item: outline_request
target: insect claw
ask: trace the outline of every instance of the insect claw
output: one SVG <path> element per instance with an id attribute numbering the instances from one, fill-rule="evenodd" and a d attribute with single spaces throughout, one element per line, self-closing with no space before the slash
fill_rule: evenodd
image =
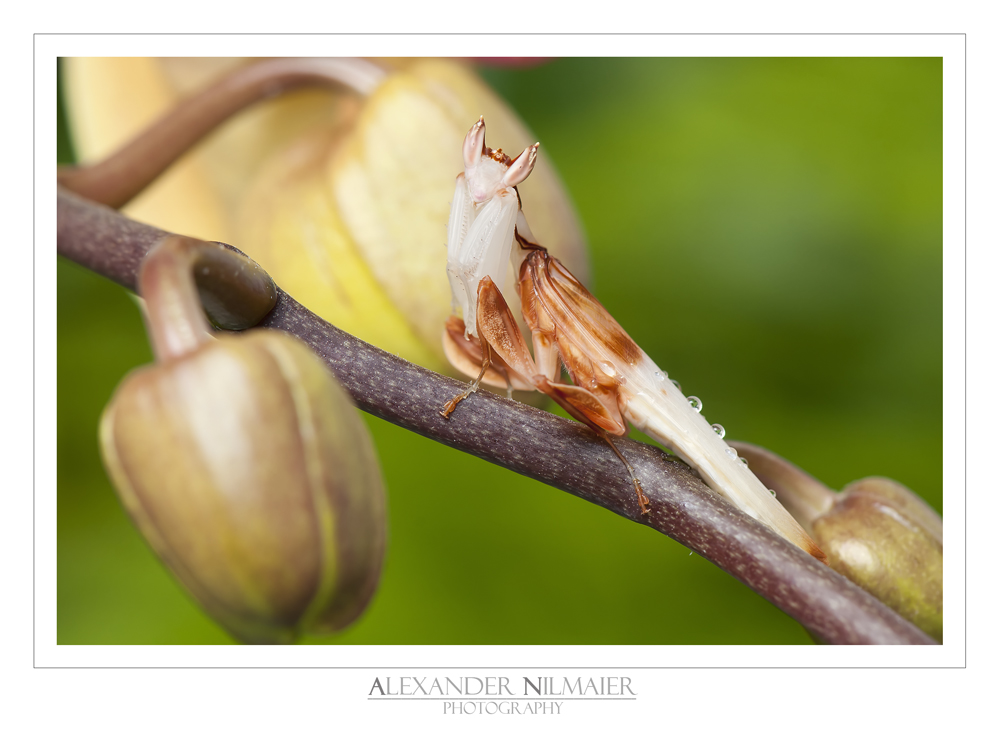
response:
<path id="1" fill-rule="evenodd" d="M 637 492 L 638 500 L 642 515 L 649 514 L 650 510 L 649 508 L 650 502 L 647 496 L 643 492 L 640 484 L 636 478 L 635 483 L 635 487 Z"/>
<path id="2" fill-rule="evenodd" d="M 448 419 L 451 413 L 455 410 L 459 403 L 478 389 L 482 375 L 481 374 L 480 378 L 474 381 L 462 392 L 447 402 L 439 413 L 443 418 Z"/>
<path id="3" fill-rule="evenodd" d="M 478 390 L 479 386 L 491 364 L 491 350 L 488 343 L 483 342 L 483 361 L 481 370 L 478 376 L 464 391 L 447 402 L 439 413 L 443 418 L 448 419 L 459 403 L 470 395 Z M 466 337 L 468 340 L 468 333 Z"/>

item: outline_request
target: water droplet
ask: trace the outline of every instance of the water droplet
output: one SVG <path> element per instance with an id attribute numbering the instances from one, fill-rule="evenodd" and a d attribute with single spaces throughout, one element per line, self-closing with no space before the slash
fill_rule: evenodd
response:
<path id="1" fill-rule="evenodd" d="M 721 424 L 712 424 L 712 428 L 715 432 L 720 438 L 724 438 L 726 432 L 724 428 Z"/>
<path id="2" fill-rule="evenodd" d="M 748 461 L 743 457 L 740 457 L 739 460 L 746 466 L 748 465 Z"/>
<path id="3" fill-rule="evenodd" d="M 700 413 L 702 409 L 702 402 L 698 397 L 694 396 L 688 396 L 688 400 L 690 404 L 693 409 Z"/>
<path id="4" fill-rule="evenodd" d="M 679 390 L 681 390 L 681 386 L 679 382 L 677 380 L 671 379 L 670 381 L 672 382 L 675 387 Z"/>
<path id="5" fill-rule="evenodd" d="M 772 489 L 768 489 L 768 491 L 771 495 L 772 497 L 776 497 L 776 491 Z"/>
<path id="6" fill-rule="evenodd" d="M 653 374 L 654 378 L 658 381 L 664 381 L 666 378 L 666 373 L 665 373 L 661 371 L 655 371 Z"/>
<path id="7" fill-rule="evenodd" d="M 725 453 L 732 459 L 738 459 L 737 451 L 730 447 L 725 448 Z"/>
<path id="8" fill-rule="evenodd" d="M 607 375 L 613 377 L 616 375 L 616 371 L 614 367 L 610 362 L 606 361 L 598 361 L 598 367 Z"/>
<path id="9" fill-rule="evenodd" d="M 617 380 L 619 385 L 623 386 L 627 384 L 627 380 L 625 376 L 621 375 L 620 375 Z"/>

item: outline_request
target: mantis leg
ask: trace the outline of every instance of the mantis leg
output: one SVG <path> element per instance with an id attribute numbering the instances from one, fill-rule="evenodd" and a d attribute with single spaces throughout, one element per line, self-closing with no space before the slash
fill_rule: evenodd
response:
<path id="1" fill-rule="evenodd" d="M 461 372 L 471 378 L 476 378 L 481 368 L 483 354 L 482 343 L 478 337 L 466 337 L 466 328 L 464 322 L 455 315 L 448 319 L 442 335 L 442 344 L 446 355 L 450 363 Z M 480 379 L 481 383 L 494 387 L 506 387 L 508 391 L 508 398 L 513 390 L 530 391 L 535 390 L 535 386 L 512 372 L 509 366 L 493 351 L 490 366 Z"/>
<path id="2" fill-rule="evenodd" d="M 479 385 L 489 373 L 493 360 L 498 361 L 493 374 L 501 374 L 509 387 L 533 389 L 534 384 L 524 376 L 536 373 L 533 360 L 515 319 L 499 289 L 489 276 L 484 276 L 479 283 L 477 297 L 476 323 L 479 336 L 478 341 L 481 346 L 482 364 L 479 374 L 466 390 L 447 402 L 440 414 L 446 419 L 460 402 L 477 390 Z M 468 352 L 459 346 L 461 337 L 446 331 L 446 350 L 451 358 L 453 352 L 468 359 Z M 452 359 L 453 364 L 464 371 L 468 363 L 460 359 Z M 449 328 L 455 328 L 455 322 L 449 321 Z M 452 344 L 448 344 L 449 337 Z"/>
<path id="3" fill-rule="evenodd" d="M 482 342 L 482 349 L 483 358 L 481 371 L 475 379 L 464 391 L 447 402 L 440 413 L 442 417 L 447 419 L 461 401 L 477 390 L 491 363 L 491 348 L 487 342 Z"/>
<path id="4" fill-rule="evenodd" d="M 511 312 L 498 288 L 490 279 L 484 278 L 479 285 L 477 319 L 480 337 L 485 349 L 490 349 L 518 375 L 532 375 L 531 381 L 535 388 L 551 397 L 573 416 L 590 427 L 606 441 L 625 466 L 633 482 L 642 514 L 648 513 L 649 502 L 632 467 L 611 440 L 609 434 L 624 435 L 627 431 L 627 424 L 618 407 L 617 392 L 608 388 L 593 392 L 576 385 L 563 384 L 539 372 Z M 552 364 L 558 374 L 558 343 L 553 334 L 540 340 L 543 335 L 534 322 L 532 332 L 536 348 L 543 347 L 535 353 L 539 363 Z"/>
<path id="5" fill-rule="evenodd" d="M 582 387 L 550 382 L 546 386 L 539 385 L 539 390 L 549 395 L 574 417 L 587 425 L 607 443 L 627 469 L 636 492 L 641 514 L 647 514 L 649 510 L 649 498 L 644 494 L 640 481 L 636 476 L 632 466 L 611 440 L 611 435 L 624 435 L 627 431 L 627 425 L 618 407 L 612 412 L 600 398 Z"/>
<path id="6" fill-rule="evenodd" d="M 614 444 L 607 432 L 599 432 L 599 434 L 608 444 L 625 466 L 632 480 L 636 492 L 639 505 L 643 515 L 649 513 L 649 499 L 643 492 L 641 484 L 636 476 L 632 467 L 628 461 Z"/>
<path id="7" fill-rule="evenodd" d="M 465 240 L 469 227 L 475 216 L 474 205 L 468 191 L 465 173 L 460 173 L 456 178 L 456 185 L 449 216 L 447 248 L 449 266 L 447 272 L 451 284 L 452 298 L 452 309 L 454 313 L 465 304 L 459 303 L 458 294 L 465 292 L 465 286 L 456 269 L 451 268 L 451 263 L 456 263 L 460 261 L 462 244 Z"/>

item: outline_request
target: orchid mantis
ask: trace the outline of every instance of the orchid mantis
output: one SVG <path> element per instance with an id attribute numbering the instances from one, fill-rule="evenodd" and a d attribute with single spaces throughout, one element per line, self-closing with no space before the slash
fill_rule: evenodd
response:
<path id="1" fill-rule="evenodd" d="M 550 396 L 575 418 L 592 428 L 618 455 L 631 476 L 642 515 L 649 512 L 650 502 L 626 459 L 613 444 L 611 437 L 626 435 L 629 422 L 663 444 L 695 469 L 708 486 L 746 513 L 819 560 L 825 559 L 821 550 L 724 441 L 722 426 L 710 425 L 700 413 L 700 400 L 683 396 L 678 386 L 647 356 L 585 287 L 556 259 L 535 241 L 522 211 L 516 186 L 528 177 L 537 158 L 538 142 L 513 159 L 485 145 L 485 124 L 482 117 L 471 128 L 463 144 L 464 172 L 458 175 L 448 229 L 448 272 L 455 310 L 463 314 L 450 316 L 442 338 L 447 356 L 456 368 L 475 379 L 467 389 L 446 404 L 440 414 L 446 418 L 482 383 L 514 390 L 537 390 Z M 516 274 L 521 311 L 532 336 L 533 356 L 502 293 L 511 267 Z M 560 365 L 564 365 L 574 384 L 560 382 Z"/>

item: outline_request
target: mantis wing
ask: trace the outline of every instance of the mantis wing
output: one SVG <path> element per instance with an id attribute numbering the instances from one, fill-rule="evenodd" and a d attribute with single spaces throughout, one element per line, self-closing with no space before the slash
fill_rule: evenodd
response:
<path id="1" fill-rule="evenodd" d="M 633 366 L 642 361 L 643 352 L 598 300 L 555 258 L 541 252 L 530 254 L 526 261 L 527 267 L 521 278 L 523 303 L 527 291 L 534 290 L 536 303 L 535 312 L 543 309 L 554 330 L 559 333 L 560 347 L 564 340 L 569 340 L 580 355 L 586 354 L 598 361 L 606 361 L 610 365 L 625 363 Z M 563 354 L 564 362 L 573 375 L 573 367 L 566 359 L 567 355 L 574 361 L 574 354 Z M 599 370 L 601 374 L 610 377 L 605 370 Z M 574 374 L 574 380 L 579 384 L 587 383 L 576 379 Z M 600 373 L 596 378 L 601 381 Z M 584 372 L 588 372 L 581 363 Z"/>
<path id="2" fill-rule="evenodd" d="M 542 251 L 530 252 L 522 268 L 520 283 L 526 321 L 558 344 L 559 354 L 577 385 L 592 394 L 592 403 L 599 403 L 607 413 L 618 418 L 623 426 L 618 436 L 624 434 L 626 418 L 696 468 L 705 482 L 737 507 L 822 561 L 825 554 L 738 458 L 700 414 L 654 364 L 583 285 L 556 260 Z M 587 406 L 581 395 L 567 395 L 563 399 L 573 399 L 584 420 L 614 433 L 595 419 L 594 405 Z"/>
<path id="3" fill-rule="evenodd" d="M 615 435 L 622 435 L 627 432 L 627 426 L 614 397 L 595 393 L 582 387 L 554 382 L 538 372 L 522 334 L 501 292 L 490 278 L 486 277 L 480 282 L 477 318 L 480 339 L 488 343 L 493 352 L 493 359 L 500 358 L 511 375 L 553 398 L 577 419 L 600 431 L 606 431 Z"/>
<path id="4" fill-rule="evenodd" d="M 520 276 L 522 311 L 532 332 L 540 367 L 549 362 L 538 353 L 554 347 L 577 387 L 572 390 L 553 382 L 550 388 L 552 396 L 560 402 L 572 402 L 577 412 L 566 409 L 577 417 L 615 435 L 624 435 L 627 431 L 620 388 L 623 383 L 615 364 L 638 362 L 643 353 L 604 308 L 573 275 L 543 249 L 529 253 L 522 268 Z M 590 393 L 588 399 L 580 391 Z"/>

